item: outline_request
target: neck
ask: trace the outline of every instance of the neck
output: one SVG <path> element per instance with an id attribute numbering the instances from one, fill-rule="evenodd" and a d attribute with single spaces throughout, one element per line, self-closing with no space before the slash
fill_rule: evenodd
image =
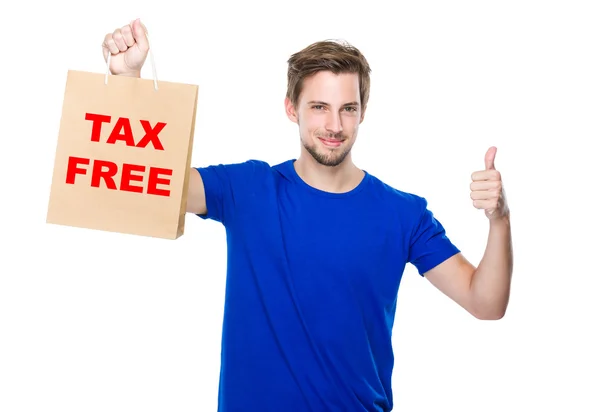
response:
<path id="1" fill-rule="evenodd" d="M 301 179 L 309 185 L 320 190 L 333 193 L 344 193 L 352 190 L 360 183 L 364 176 L 364 172 L 353 164 L 350 152 L 342 163 L 336 166 L 325 166 L 319 163 L 308 153 L 302 152 L 300 156 L 294 163 L 294 167 Z"/>

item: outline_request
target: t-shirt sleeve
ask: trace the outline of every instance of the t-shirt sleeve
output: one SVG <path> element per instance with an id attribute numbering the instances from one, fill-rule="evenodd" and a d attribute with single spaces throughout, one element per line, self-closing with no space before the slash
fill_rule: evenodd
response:
<path id="1" fill-rule="evenodd" d="M 207 209 L 207 214 L 197 214 L 200 218 L 213 220 L 226 225 L 231 221 L 237 208 L 244 197 L 243 191 L 251 190 L 252 182 L 257 175 L 257 171 L 263 171 L 268 169 L 269 165 L 261 161 L 254 160 L 250 160 L 242 163 L 213 165 L 205 167 L 196 167 L 195 169 L 199 172 L 203 182 Z"/>
<path id="2" fill-rule="evenodd" d="M 420 210 L 416 224 L 411 236 L 408 257 L 408 261 L 415 266 L 421 276 L 431 269 L 456 254 L 461 252 L 449 239 L 443 226 L 434 216 L 427 206 L 427 202 L 424 198 L 420 198 Z"/>

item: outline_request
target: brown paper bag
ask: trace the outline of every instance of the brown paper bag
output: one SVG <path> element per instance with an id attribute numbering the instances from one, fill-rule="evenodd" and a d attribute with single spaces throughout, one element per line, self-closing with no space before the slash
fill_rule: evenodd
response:
<path id="1" fill-rule="evenodd" d="M 189 168 L 191 162 L 198 91 L 198 86 L 178 83 L 76 71 L 68 71 L 46 223 L 176 240 L 184 233 Z"/>

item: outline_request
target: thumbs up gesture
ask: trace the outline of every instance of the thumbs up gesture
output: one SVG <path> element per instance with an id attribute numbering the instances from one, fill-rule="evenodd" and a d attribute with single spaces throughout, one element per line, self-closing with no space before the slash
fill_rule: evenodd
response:
<path id="1" fill-rule="evenodd" d="M 485 156 L 485 170 L 477 171 L 472 174 L 472 182 L 470 186 L 471 192 L 471 198 L 476 209 L 485 209 L 485 215 L 491 220 L 499 219 L 508 216 L 509 212 L 507 204 L 500 172 L 496 170 L 494 163 L 497 147 L 490 147 Z"/>

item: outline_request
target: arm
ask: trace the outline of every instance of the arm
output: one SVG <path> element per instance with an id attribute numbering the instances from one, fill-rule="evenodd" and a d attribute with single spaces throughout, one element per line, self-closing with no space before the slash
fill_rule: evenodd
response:
<path id="1" fill-rule="evenodd" d="M 226 227 L 232 224 L 239 217 L 244 218 L 239 212 L 248 206 L 248 202 L 253 202 L 258 190 L 266 184 L 268 177 L 272 175 L 270 165 L 263 161 L 249 160 L 239 163 L 210 165 L 203 167 L 194 167 L 189 171 L 188 180 L 188 198 L 186 209 L 187 213 L 193 213 L 200 218 L 212 220 L 222 223 Z"/>
<path id="2" fill-rule="evenodd" d="M 438 289 L 453 300 L 478 319 L 487 320 L 497 320 L 502 318 L 506 311 L 509 300 L 513 258 L 509 217 L 490 222 L 490 229 L 486 249 L 478 267 L 474 267 L 462 254 L 457 254 L 425 273 L 424 276 Z"/>
<path id="3" fill-rule="evenodd" d="M 500 174 L 495 169 L 493 164 L 495 153 L 495 148 L 491 148 L 486 156 L 486 170 L 474 173 L 471 187 L 474 206 L 479 209 L 484 209 L 489 220 L 490 228 L 486 248 L 482 259 L 476 268 L 471 264 L 459 253 L 427 272 L 424 276 L 441 291 L 479 319 L 496 320 L 503 317 L 508 307 L 513 266 L 512 241 L 510 222 L 510 215 L 506 201 Z"/>
<path id="4" fill-rule="evenodd" d="M 207 214 L 206 198 L 204 184 L 201 176 L 197 169 L 191 167 L 189 171 L 188 188 L 188 194 L 186 212 L 203 215 Z"/>
<path id="5" fill-rule="evenodd" d="M 471 284 L 471 291 L 473 298 L 473 304 L 480 316 L 486 319 L 499 319 L 505 315 L 509 300 L 513 263 L 511 234 L 510 227 L 510 221 L 508 217 L 490 221 L 490 229 L 486 249 L 483 257 L 473 276 Z"/>

